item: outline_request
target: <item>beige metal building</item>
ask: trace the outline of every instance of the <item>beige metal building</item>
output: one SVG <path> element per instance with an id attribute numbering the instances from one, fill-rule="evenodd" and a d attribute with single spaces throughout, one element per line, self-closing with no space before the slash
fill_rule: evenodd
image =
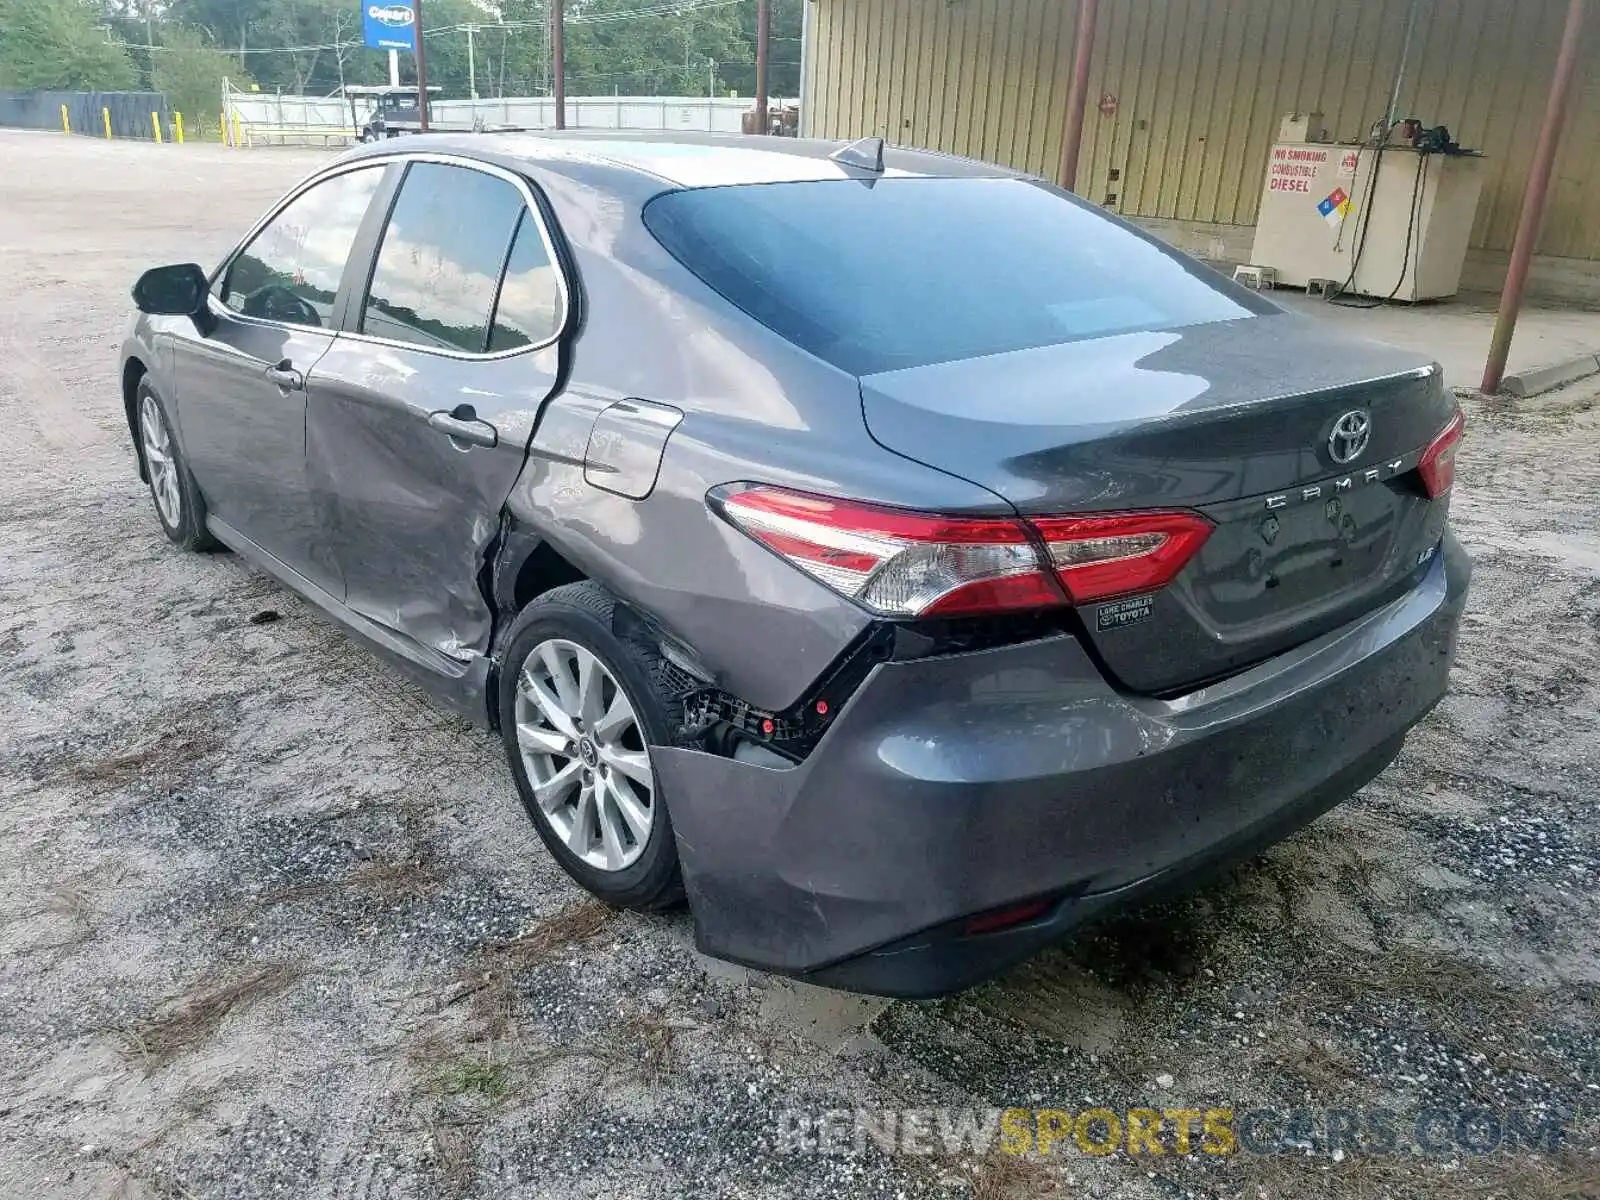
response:
<path id="1" fill-rule="evenodd" d="M 1387 110 L 1401 58 L 1411 0 L 1104 0 L 1096 33 L 1077 190 L 1200 256 L 1247 261 L 1268 153 L 1284 113 L 1320 112 L 1336 140 L 1361 140 Z M 1074 0 L 807 0 L 803 131 L 829 137 L 885 136 L 888 140 L 999 161 L 1054 178 L 1060 166 L 1078 7 Z M 1566 0 L 1421 0 L 1397 115 L 1448 126 L 1459 141 L 1490 156 L 1464 281 L 1467 286 L 1496 290 L 1502 281 L 1561 35 Z M 1583 44 L 1570 124 L 1563 140 L 1531 287 L 1546 296 L 1600 301 L 1600 31 L 1591 24 Z"/>

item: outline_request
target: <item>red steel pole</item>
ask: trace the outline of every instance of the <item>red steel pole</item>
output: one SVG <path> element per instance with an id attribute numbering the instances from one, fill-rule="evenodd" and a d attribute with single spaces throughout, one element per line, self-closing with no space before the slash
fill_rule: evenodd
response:
<path id="1" fill-rule="evenodd" d="M 566 128 L 566 114 L 565 110 L 566 96 L 564 41 L 564 0 L 551 0 L 553 75 L 553 96 L 555 108 L 555 128 L 561 130 Z"/>
<path id="2" fill-rule="evenodd" d="M 416 73 L 419 97 L 419 129 L 426 133 L 430 127 L 429 99 L 426 58 L 423 29 L 422 0 L 411 0 L 414 16 Z"/>
<path id="3" fill-rule="evenodd" d="M 1075 190 L 1076 179 L 1081 147 L 1098 10 L 1098 0 L 1080 0 L 1076 36 L 1075 54 L 1063 141 L 1062 161 L 1058 182 L 1065 190 Z"/>
<path id="4" fill-rule="evenodd" d="M 756 63 L 756 96 L 755 100 L 757 132 L 764 135 L 770 133 L 768 81 L 771 9 L 769 0 L 758 0 Z"/>
<path id="5" fill-rule="evenodd" d="M 1537 245 L 1545 214 L 1554 160 L 1567 117 L 1582 30 L 1585 0 L 1570 0 L 1562 40 L 1549 93 L 1545 115 L 1527 185 L 1481 389 L 1485 394 L 1494 394 L 1501 385 L 1526 288 L 1531 261 Z"/>

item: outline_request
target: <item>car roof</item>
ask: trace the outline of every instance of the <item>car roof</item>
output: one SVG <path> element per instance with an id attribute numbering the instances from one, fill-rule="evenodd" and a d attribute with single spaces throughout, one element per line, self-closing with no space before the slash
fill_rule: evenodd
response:
<path id="1" fill-rule="evenodd" d="M 448 153 L 503 164 L 515 162 L 561 170 L 563 165 L 596 164 L 633 173 L 646 180 L 682 188 L 873 178 L 874 173 L 836 161 L 831 156 L 849 143 L 831 140 L 681 132 L 599 131 L 509 131 L 466 134 L 428 134 L 421 143 L 408 138 L 403 148 L 387 142 L 387 153 Z M 886 147 L 883 177 L 1018 178 L 1022 173 L 996 165 L 928 151 Z"/>

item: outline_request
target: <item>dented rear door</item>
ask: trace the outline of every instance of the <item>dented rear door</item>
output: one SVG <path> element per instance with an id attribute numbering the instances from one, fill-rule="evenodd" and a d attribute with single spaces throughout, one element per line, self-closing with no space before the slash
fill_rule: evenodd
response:
<path id="1" fill-rule="evenodd" d="M 556 386 L 567 292 L 553 260 L 549 238 L 524 182 L 491 168 L 424 158 L 410 164 L 377 247 L 370 285 L 345 316 L 345 328 L 311 378 L 307 436 L 308 464 L 322 519 L 333 531 L 350 608 L 426 649 L 464 663 L 488 650 L 492 617 L 480 580 L 497 531 L 501 508 L 520 470 L 539 410 Z"/>

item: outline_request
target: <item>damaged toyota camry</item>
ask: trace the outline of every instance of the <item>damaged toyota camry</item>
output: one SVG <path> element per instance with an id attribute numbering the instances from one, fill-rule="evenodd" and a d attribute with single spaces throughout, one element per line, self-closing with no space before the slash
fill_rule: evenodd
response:
<path id="1" fill-rule="evenodd" d="M 213 271 L 188 263 L 143 275 L 120 376 L 127 420 L 161 528 L 181 548 L 229 547 L 365 639 L 444 703 L 501 736 L 522 803 L 549 851 L 582 887 L 614 906 L 655 911 L 687 900 L 704 952 L 831 986 L 897 996 L 941 995 L 992 976 L 1111 907 L 1172 890 L 1288 835 L 1374 779 L 1445 692 L 1470 568 L 1446 521 L 1462 418 L 1434 363 L 1299 318 L 1046 182 L 983 163 L 867 142 L 513 133 L 416 138 L 353 150 L 292 189 Z"/>

